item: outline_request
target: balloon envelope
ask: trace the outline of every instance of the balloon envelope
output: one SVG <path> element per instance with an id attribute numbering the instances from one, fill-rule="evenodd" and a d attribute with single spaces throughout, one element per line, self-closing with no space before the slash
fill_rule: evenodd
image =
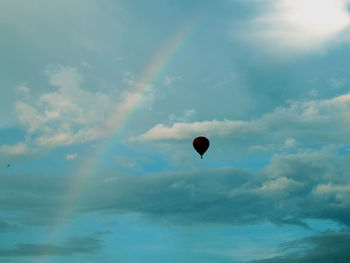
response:
<path id="1" fill-rule="evenodd" d="M 200 154 L 201 158 L 201 160 L 204 153 L 205 153 L 209 146 L 209 140 L 205 137 L 201 136 L 196 138 L 193 140 L 193 146 L 196 151 Z"/>

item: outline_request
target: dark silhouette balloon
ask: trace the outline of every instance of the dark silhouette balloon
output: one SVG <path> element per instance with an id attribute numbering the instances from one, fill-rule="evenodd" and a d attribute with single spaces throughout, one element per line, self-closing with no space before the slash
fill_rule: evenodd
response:
<path id="1" fill-rule="evenodd" d="M 201 160 L 204 153 L 205 153 L 209 146 L 209 140 L 205 137 L 201 136 L 196 138 L 193 140 L 193 146 L 196 151 L 200 154 L 201 158 Z"/>

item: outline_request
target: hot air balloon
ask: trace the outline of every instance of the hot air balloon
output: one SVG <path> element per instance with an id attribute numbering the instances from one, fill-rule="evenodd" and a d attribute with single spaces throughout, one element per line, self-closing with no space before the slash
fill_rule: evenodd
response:
<path id="1" fill-rule="evenodd" d="M 209 146 L 209 141 L 206 137 L 200 136 L 193 140 L 193 146 L 196 151 L 200 154 L 201 158 L 202 159 L 204 153 L 205 153 Z"/>

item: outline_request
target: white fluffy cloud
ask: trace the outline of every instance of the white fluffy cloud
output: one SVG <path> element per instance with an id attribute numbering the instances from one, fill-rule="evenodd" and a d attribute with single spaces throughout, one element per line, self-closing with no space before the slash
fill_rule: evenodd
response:
<path id="1" fill-rule="evenodd" d="M 297 145 L 301 147 L 307 145 L 320 145 L 342 143 L 348 143 L 350 139 L 350 94 L 344 95 L 325 100 L 297 101 L 291 103 L 285 107 L 278 107 L 272 112 L 264 115 L 257 119 L 249 121 L 224 120 L 222 121 L 217 120 L 197 122 L 177 122 L 169 126 L 162 124 L 158 124 L 144 133 L 136 137 L 131 138 L 132 141 L 171 140 L 175 140 L 190 139 L 199 134 L 213 138 L 230 138 L 231 141 L 244 143 L 252 149 L 270 149 L 274 150 L 278 149 L 283 150 L 293 149 Z"/>
<path id="2" fill-rule="evenodd" d="M 99 128 L 102 124 L 102 122 L 113 109 L 113 105 L 111 99 L 108 95 L 97 92 L 92 92 L 81 89 L 82 77 L 75 68 L 69 67 L 57 66 L 47 71 L 50 83 L 56 89 L 52 91 L 42 95 L 35 100 L 29 101 L 20 101 L 15 104 L 15 108 L 20 122 L 34 139 L 35 143 L 40 146 L 54 147 L 60 145 L 67 145 L 75 143 L 81 143 L 100 137 Z"/>
<path id="3" fill-rule="evenodd" d="M 298 53 L 303 53 L 322 49 L 333 41 L 342 33 L 344 33 L 341 37 L 347 37 L 345 31 L 350 24 L 350 17 L 347 6 L 350 2 L 347 0 L 278 0 L 274 1 L 265 0 L 257 2 L 264 4 L 264 10 L 259 16 L 248 23 L 245 27 L 244 38 L 255 43 L 259 43 L 260 48 L 264 48 L 271 52 L 276 52 L 287 55 Z"/>
<path id="4" fill-rule="evenodd" d="M 197 134 L 201 134 L 209 136 L 219 136 L 223 137 L 233 135 L 243 135 L 242 131 L 250 124 L 243 121 L 236 121 L 226 120 L 222 121 L 214 120 L 212 121 L 194 122 L 192 123 L 178 122 L 169 127 L 162 124 L 158 124 L 145 133 L 137 137 L 131 138 L 131 140 L 159 140 L 178 139 L 178 140 L 191 138 Z"/>
<path id="5" fill-rule="evenodd" d="M 73 153 L 71 154 L 67 154 L 66 157 L 67 160 L 73 160 L 77 158 L 78 154 L 77 153 Z"/>
<path id="6" fill-rule="evenodd" d="M 12 146 L 8 153 L 22 151 L 22 153 L 29 144 L 34 148 L 50 148 L 88 142 L 105 136 L 114 130 L 116 126 L 120 124 L 128 113 L 133 110 L 141 99 L 147 100 L 149 94 L 144 93 L 150 87 L 146 84 L 136 82 L 133 78 L 127 84 L 127 91 L 119 94 L 111 92 L 107 93 L 95 92 L 87 90 L 83 88 L 83 78 L 76 68 L 58 65 L 47 69 L 46 73 L 53 90 L 34 98 L 27 95 L 31 91 L 25 86 L 26 95 L 23 100 L 15 102 L 15 108 L 19 122 L 23 126 L 27 133 L 27 144 L 20 144 L 16 146 Z M 6 149 L 10 146 L 3 146 L 2 149 Z"/>
<path id="7" fill-rule="evenodd" d="M 29 147 L 26 143 L 22 142 L 12 145 L 7 145 L 5 144 L 0 147 L 0 156 L 12 156 L 16 157 L 23 156 L 35 153 L 35 151 Z"/>
<path id="8" fill-rule="evenodd" d="M 321 184 L 319 185 L 313 190 L 313 194 L 318 197 L 321 198 L 334 200 L 336 202 L 341 205 L 350 205 L 350 185 L 348 184 L 336 184 L 329 183 L 325 184 Z"/>

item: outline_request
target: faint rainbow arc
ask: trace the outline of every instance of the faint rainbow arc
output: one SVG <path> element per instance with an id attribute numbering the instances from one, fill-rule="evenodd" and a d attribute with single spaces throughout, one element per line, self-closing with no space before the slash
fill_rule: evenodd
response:
<path id="1" fill-rule="evenodd" d="M 200 15 L 193 19 L 182 26 L 159 52 L 157 52 L 151 61 L 146 67 L 144 71 L 132 90 L 119 105 L 115 108 L 114 112 L 103 127 L 99 132 L 101 136 L 107 136 L 108 139 L 103 140 L 94 151 L 93 158 L 86 158 L 81 164 L 79 169 L 74 174 L 69 188 L 62 204 L 57 213 L 57 220 L 51 227 L 50 234 L 45 238 L 50 242 L 54 241 L 58 236 L 59 222 L 62 218 L 66 218 L 73 215 L 79 202 L 83 198 L 84 194 L 88 188 L 88 181 L 96 173 L 96 169 L 103 156 L 109 152 L 109 150 L 115 142 L 122 128 L 126 126 L 127 121 L 136 110 L 145 95 L 152 90 L 153 86 L 151 83 L 154 83 L 164 70 L 171 60 L 185 44 L 195 30 L 198 25 L 200 20 Z"/>
<path id="2" fill-rule="evenodd" d="M 67 231 L 67 226 L 60 224 L 60 221 L 73 216 L 77 208 L 79 203 L 89 188 L 89 179 L 96 174 L 98 166 L 102 159 L 110 150 L 117 141 L 123 127 L 127 126 L 127 122 L 131 117 L 146 94 L 151 91 L 153 87 L 150 83 L 154 83 L 174 57 L 188 41 L 202 20 L 204 13 L 200 11 L 197 15 L 193 16 L 191 20 L 186 21 L 175 33 L 159 52 L 157 52 L 151 61 L 146 67 L 138 81 L 134 86 L 132 92 L 127 95 L 123 101 L 115 108 L 114 112 L 100 131 L 98 137 L 107 138 L 98 144 L 90 158 L 85 158 L 81 164 L 79 169 L 71 175 L 73 178 L 70 183 L 69 189 L 56 214 L 57 218 L 48 230 L 46 235 L 43 241 L 52 244 Z M 43 257 L 39 259 L 35 259 L 35 263 L 48 263 L 50 259 Z"/>
<path id="3" fill-rule="evenodd" d="M 185 44 L 195 30 L 199 23 L 199 15 L 182 26 L 159 52 L 157 52 L 149 64 L 148 64 L 130 93 L 124 98 L 123 102 L 116 106 L 114 112 L 99 132 L 97 137 L 108 137 L 99 144 L 90 158 L 86 158 L 81 164 L 79 169 L 74 174 L 66 195 L 57 213 L 57 218 L 51 226 L 47 236 L 43 239 L 50 243 L 54 242 L 58 237 L 62 236 L 62 229 L 66 228 L 60 224 L 60 221 L 73 215 L 79 203 L 88 189 L 88 182 L 91 177 L 96 174 L 96 169 L 101 160 L 110 150 L 116 142 L 121 131 L 126 125 L 128 120 L 136 110 L 145 95 L 152 90 L 153 86 L 151 83 L 154 83 L 164 70 L 171 60 L 176 54 Z M 42 262 L 49 263 L 48 259 L 43 260 Z M 38 263 L 37 259 L 35 262 Z"/>

